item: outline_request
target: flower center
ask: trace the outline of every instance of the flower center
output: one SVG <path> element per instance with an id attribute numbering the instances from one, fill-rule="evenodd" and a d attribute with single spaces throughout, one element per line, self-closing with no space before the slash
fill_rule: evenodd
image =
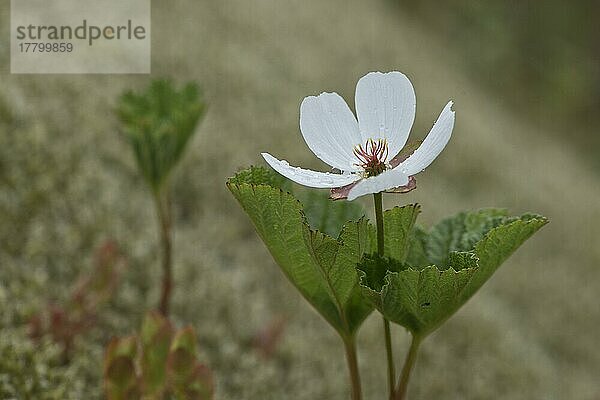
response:
<path id="1" fill-rule="evenodd" d="M 387 167 L 386 163 L 388 155 L 388 144 L 386 139 L 376 139 L 378 140 L 368 139 L 364 145 L 356 145 L 353 151 L 354 155 L 358 158 L 359 163 L 354 164 L 364 169 L 366 177 L 370 177 L 378 175 L 385 171 Z"/>

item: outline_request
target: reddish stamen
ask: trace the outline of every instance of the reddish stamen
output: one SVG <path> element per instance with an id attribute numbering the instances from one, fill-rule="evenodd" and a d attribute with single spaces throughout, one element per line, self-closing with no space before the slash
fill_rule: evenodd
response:
<path id="1" fill-rule="evenodd" d="M 364 169 L 367 176 L 374 176 L 380 174 L 387 168 L 385 164 L 388 156 L 388 145 L 386 139 L 377 139 L 379 140 L 368 139 L 364 146 L 360 145 L 355 146 L 353 152 L 360 162 L 356 164 Z"/>

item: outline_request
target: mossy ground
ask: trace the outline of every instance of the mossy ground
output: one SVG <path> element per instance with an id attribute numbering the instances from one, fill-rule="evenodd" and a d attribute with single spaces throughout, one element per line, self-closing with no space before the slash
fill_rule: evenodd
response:
<path id="1" fill-rule="evenodd" d="M 458 119 L 451 144 L 427 172 L 419 176 L 418 189 L 406 195 L 385 195 L 387 206 L 418 201 L 424 207 L 421 222 L 427 225 L 445 215 L 462 209 L 497 206 L 510 208 L 512 212 L 535 211 L 550 217 L 551 224 L 522 248 L 464 308 L 424 344 L 410 389 L 412 399 L 592 399 L 600 390 L 596 374 L 600 366 L 598 294 L 600 287 L 600 229 L 599 176 L 563 141 L 545 133 L 552 127 L 527 124 L 527 111 L 510 115 L 493 93 L 483 93 L 458 66 L 452 48 L 442 47 L 428 29 L 385 1 L 186 1 L 153 3 L 153 76 L 198 81 L 204 88 L 211 107 L 172 179 L 175 201 L 175 293 L 172 316 L 180 324 L 191 323 L 198 332 L 201 356 L 216 372 L 218 399 L 347 399 L 347 375 L 340 340 L 284 279 L 223 182 L 240 167 L 260 163 L 259 152 L 267 150 L 298 165 L 322 168 L 303 143 L 298 128 L 298 108 L 302 97 L 322 91 L 339 91 L 352 105 L 355 81 L 367 71 L 399 69 L 410 76 L 417 91 L 418 107 L 413 137 L 422 139 L 447 100 L 453 98 Z M 102 350 L 110 337 L 135 331 L 145 311 L 157 304 L 159 271 L 155 214 L 149 193 L 134 167 L 131 151 L 119 133 L 114 107 L 121 91 L 148 85 L 148 76 L 9 76 L 5 64 L 0 89 L 0 393 L 4 398 L 101 399 Z M 25 320 L 48 301 L 60 302 L 81 272 L 90 269 L 93 249 L 109 237 L 117 241 L 129 257 L 129 267 L 117 295 L 101 313 L 98 326 L 77 341 L 75 357 L 69 366 L 60 366 L 54 345 L 46 341 L 36 348 L 26 338 Z M 373 313 L 359 334 L 360 362 L 366 399 L 384 399 L 385 379 L 380 317 Z M 264 360 L 249 345 L 250 338 L 276 316 L 288 318 L 285 334 L 273 358 Z M 399 360 L 407 347 L 408 335 L 400 329 L 393 330 Z M 8 7 L 2 7 L 2 34 L 8 35 Z M 0 51 L 8 59 L 5 45 Z"/>

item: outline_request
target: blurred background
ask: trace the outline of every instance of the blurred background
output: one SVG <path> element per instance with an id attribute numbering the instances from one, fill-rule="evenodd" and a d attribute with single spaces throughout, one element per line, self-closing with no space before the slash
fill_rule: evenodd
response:
<path id="1" fill-rule="evenodd" d="M 454 99 L 457 120 L 452 141 L 435 163 L 419 179 L 419 189 L 407 195 L 385 195 L 386 206 L 419 201 L 424 209 L 419 221 L 426 226 L 458 210 L 492 206 L 509 208 L 513 214 L 531 211 L 547 215 L 552 222 L 520 249 L 461 311 L 424 343 L 409 391 L 412 399 L 600 399 L 599 293 L 600 289 L 600 168 L 599 147 L 600 65 L 598 1 L 504 1 L 295 0 L 284 2 L 273 0 L 186 0 L 152 3 L 152 75 L 10 75 L 8 41 L 0 43 L 0 263 L 0 398 L 18 386 L 23 399 L 102 399 L 102 360 L 104 347 L 112 335 L 124 335 L 136 330 L 145 311 L 157 304 L 159 279 L 158 242 L 153 203 L 120 130 L 114 110 L 120 92 L 147 87 L 152 78 L 169 77 L 180 83 L 195 79 L 203 88 L 210 108 L 174 175 L 175 285 L 172 318 L 180 325 L 191 323 L 198 333 L 200 356 L 215 372 L 218 399 L 347 399 L 349 394 L 342 346 L 333 331 L 288 284 L 223 182 L 239 168 L 262 163 L 259 153 L 266 150 L 297 165 L 324 168 L 305 146 L 298 128 L 299 105 L 304 96 L 336 90 L 352 105 L 356 80 L 370 70 L 399 70 L 410 76 L 417 94 L 417 116 L 411 138 L 422 139 L 447 101 Z M 64 302 L 78 278 L 93 268 L 95 250 L 115 242 L 127 264 L 121 283 L 91 329 L 76 338 L 68 364 L 52 339 L 31 340 L 30 317 L 51 304 Z M 386 387 L 379 317 L 373 313 L 358 335 L 365 399 L 382 399 Z M 280 331 L 267 355 L 257 347 L 255 337 Z M 402 329 L 393 329 L 398 358 L 403 357 L 409 336 Z M 5 1 L 0 8 L 1 36 L 9 38 L 9 7 Z"/>

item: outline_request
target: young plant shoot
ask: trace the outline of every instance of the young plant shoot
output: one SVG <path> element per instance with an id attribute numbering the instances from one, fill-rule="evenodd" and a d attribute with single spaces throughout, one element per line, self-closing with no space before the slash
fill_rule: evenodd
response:
<path id="1" fill-rule="evenodd" d="M 112 338 L 105 351 L 104 366 L 104 386 L 107 400 L 177 399 L 186 400 L 212 400 L 214 396 L 214 383 L 212 371 L 197 359 L 196 333 L 191 326 L 176 331 L 169 320 L 157 313 L 149 312 L 145 317 L 139 333 L 129 336 Z"/>
<path id="2" fill-rule="evenodd" d="M 415 175 L 429 166 L 443 150 L 451 137 L 455 119 L 451 101 L 447 103 L 421 146 L 405 146 L 415 118 L 416 97 L 411 81 L 401 72 L 370 72 L 358 81 L 355 94 L 356 118 L 344 100 L 337 93 L 326 93 L 305 98 L 300 107 L 300 128 L 305 142 L 315 155 L 333 168 L 333 172 L 319 172 L 295 167 L 266 153 L 261 153 L 267 163 L 281 175 L 302 186 L 330 189 L 330 199 L 348 199 L 344 203 L 319 201 L 315 196 L 305 197 L 304 205 L 293 195 L 297 192 L 283 179 L 263 168 L 252 167 L 230 178 L 227 185 L 253 222 L 259 234 L 280 267 L 302 294 L 338 332 L 344 343 L 350 374 L 352 400 L 362 399 L 355 340 L 359 326 L 374 308 L 383 315 L 383 341 L 387 354 L 386 366 L 389 386 L 389 399 L 405 400 L 409 379 L 422 341 L 461 307 L 487 280 L 505 259 L 548 221 L 543 217 L 529 214 L 512 218 L 503 210 L 491 209 L 462 213 L 444 220 L 428 231 L 414 225 L 421 206 L 414 204 L 383 211 L 382 192 L 404 193 L 416 188 Z M 375 224 L 371 224 L 363 217 L 353 222 L 338 221 L 326 230 L 315 224 L 311 214 L 332 215 L 331 219 L 353 215 L 354 199 L 369 194 L 374 196 Z M 399 324 L 410 332 L 413 339 L 398 380 L 396 376 L 389 321 Z"/>
<path id="3" fill-rule="evenodd" d="M 170 81 L 158 80 L 153 82 L 147 90 L 139 94 L 128 92 L 122 95 L 117 112 L 122 122 L 122 128 L 133 150 L 136 162 L 152 193 L 157 212 L 161 249 L 163 275 L 161 289 L 161 296 L 158 308 L 163 315 L 168 316 L 172 290 L 173 268 L 171 197 L 168 179 L 173 168 L 180 160 L 186 147 L 205 111 L 206 105 L 197 86 L 191 82 L 180 90 L 176 89 Z"/>

